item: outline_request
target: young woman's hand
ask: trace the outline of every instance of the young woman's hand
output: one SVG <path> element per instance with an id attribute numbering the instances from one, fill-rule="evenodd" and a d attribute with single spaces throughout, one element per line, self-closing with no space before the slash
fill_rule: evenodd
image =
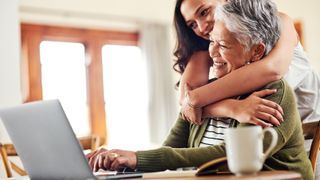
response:
<path id="1" fill-rule="evenodd" d="M 283 120 L 283 116 L 282 118 L 283 112 L 281 106 L 274 102 L 263 98 L 264 97 L 268 95 L 272 94 L 276 92 L 276 90 L 265 89 L 260 91 L 255 92 L 245 99 L 237 101 L 238 102 L 232 105 L 233 109 L 233 118 L 237 120 L 242 123 L 249 123 L 262 126 L 263 127 L 269 127 L 273 125 L 278 126 Z"/>
<path id="2" fill-rule="evenodd" d="M 233 99 L 226 99 L 213 104 L 211 104 L 203 108 L 203 118 L 214 117 L 229 117 L 237 120 L 242 123 L 248 123 L 262 126 L 263 127 L 268 127 L 273 125 L 278 126 L 283 120 L 283 111 L 281 107 L 276 103 L 266 99 L 261 98 L 270 95 L 276 92 L 276 90 L 265 89 L 265 90 L 257 91 L 249 96 L 245 99 L 241 100 Z"/>
<path id="3" fill-rule="evenodd" d="M 127 167 L 133 169 L 135 169 L 137 161 L 136 153 L 132 151 L 118 150 L 117 149 L 113 150 L 112 150 L 101 149 L 87 155 L 87 159 L 88 157 L 89 165 L 95 173 L 96 172 L 100 169 L 107 170 L 119 170 Z"/>
<path id="4" fill-rule="evenodd" d="M 200 107 L 196 107 L 192 106 L 192 105 L 189 101 L 188 93 L 192 90 L 188 84 L 186 83 L 184 87 L 184 89 L 185 95 L 184 100 L 181 106 L 181 112 L 183 119 L 188 121 L 191 123 L 198 124 L 199 126 L 202 122 L 202 108 Z"/>

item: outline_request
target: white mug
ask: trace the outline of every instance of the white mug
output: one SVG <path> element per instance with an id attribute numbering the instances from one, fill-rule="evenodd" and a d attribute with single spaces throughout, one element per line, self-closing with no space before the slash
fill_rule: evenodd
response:
<path id="1" fill-rule="evenodd" d="M 245 126 L 247 127 L 230 128 L 226 130 L 225 135 L 226 150 L 229 170 L 237 175 L 250 174 L 254 174 L 261 170 L 264 162 L 267 157 L 271 151 L 275 147 L 278 137 L 276 131 L 272 128 L 267 128 L 263 129 L 259 126 Z M 263 140 L 265 132 L 270 132 L 272 136 L 272 140 L 270 145 L 267 150 L 263 153 Z"/>

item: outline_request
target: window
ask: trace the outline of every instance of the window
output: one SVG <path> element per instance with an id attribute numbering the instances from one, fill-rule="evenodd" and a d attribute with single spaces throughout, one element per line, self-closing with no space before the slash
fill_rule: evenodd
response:
<path id="1" fill-rule="evenodd" d="M 135 46 L 113 45 L 104 45 L 102 49 L 102 55 L 104 87 L 104 93 L 108 123 L 108 134 L 109 140 L 108 144 L 110 148 L 120 148 L 131 150 L 141 149 L 143 145 L 148 146 L 147 144 L 141 144 L 141 142 L 149 142 L 149 127 L 147 119 L 147 106 L 148 98 L 146 68 L 141 56 L 141 51 L 139 47 Z"/>
<path id="2" fill-rule="evenodd" d="M 102 52 L 102 47 L 106 44 L 110 45 L 137 46 L 138 34 L 134 32 L 123 32 L 82 29 L 48 26 L 25 24 L 21 24 L 22 46 L 22 84 L 24 100 L 26 102 L 45 99 L 60 98 L 60 99 L 73 128 L 77 135 L 92 134 L 98 135 L 102 138 L 107 138 L 105 104 L 109 104 L 107 97 L 105 103 L 104 92 L 108 92 L 109 87 L 103 85 Z M 78 110 L 71 110 L 71 107 Z M 126 75 L 130 78 L 130 73 Z"/>
<path id="3" fill-rule="evenodd" d="M 89 135 L 90 131 L 88 117 L 87 99 L 86 96 L 86 79 L 85 56 L 85 48 L 83 44 L 79 43 L 64 42 L 46 41 L 42 41 L 40 45 L 41 78 L 42 85 L 43 99 L 59 99 L 72 126 L 75 133 L 79 136 Z"/>

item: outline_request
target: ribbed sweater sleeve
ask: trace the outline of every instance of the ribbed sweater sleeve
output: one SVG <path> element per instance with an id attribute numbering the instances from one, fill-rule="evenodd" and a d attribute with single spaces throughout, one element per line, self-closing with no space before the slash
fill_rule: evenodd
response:
<path id="1" fill-rule="evenodd" d="M 141 171 L 160 171 L 168 169 L 172 169 L 173 170 L 177 168 L 184 167 L 196 166 L 197 167 L 210 160 L 226 156 L 225 152 L 225 148 L 223 144 L 221 145 L 213 146 L 209 147 L 197 148 L 180 148 L 162 147 L 157 149 L 145 151 L 137 151 L 137 169 Z"/>

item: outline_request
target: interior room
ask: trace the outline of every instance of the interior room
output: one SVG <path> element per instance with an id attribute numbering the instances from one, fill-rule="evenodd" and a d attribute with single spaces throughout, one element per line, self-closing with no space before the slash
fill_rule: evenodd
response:
<path id="1" fill-rule="evenodd" d="M 174 58 L 173 53 L 176 41 L 173 25 L 174 0 L 21 0 L 1 0 L 0 5 L 0 73 L 1 92 L 0 97 L 0 108 L 8 107 L 39 100 L 59 99 L 69 120 L 75 134 L 80 138 L 92 136 L 99 137 L 99 144 L 103 144 L 108 148 L 123 148 L 131 150 L 142 150 L 160 146 L 174 123 L 180 110 L 178 90 L 176 84 L 181 75 L 173 70 Z M 275 0 L 279 10 L 285 12 L 293 19 L 302 44 L 315 71 L 320 72 L 320 53 L 319 48 L 320 34 L 320 1 L 316 0 L 303 1 L 299 0 Z M 0 120 L 0 142 L 3 144 L 12 142 Z M 0 177 L 4 176 L 1 166 Z"/>

